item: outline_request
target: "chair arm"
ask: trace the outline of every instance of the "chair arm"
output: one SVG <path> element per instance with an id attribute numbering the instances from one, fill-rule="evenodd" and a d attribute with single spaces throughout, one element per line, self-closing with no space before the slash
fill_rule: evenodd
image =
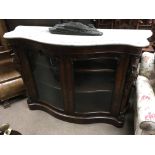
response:
<path id="1" fill-rule="evenodd" d="M 145 51 L 142 55 L 140 67 L 139 72 L 139 74 L 148 78 L 149 79 L 154 78 L 155 72 L 155 57 L 154 53 L 146 52 Z"/>
<path id="2" fill-rule="evenodd" d="M 153 133 L 151 132 L 155 131 L 155 97 L 152 86 L 150 85 L 149 81 L 146 77 L 142 76 L 138 76 L 136 83 L 137 98 L 136 111 L 137 116 L 136 121 L 137 125 L 136 126 L 143 130 L 148 132 L 149 133 Z"/>

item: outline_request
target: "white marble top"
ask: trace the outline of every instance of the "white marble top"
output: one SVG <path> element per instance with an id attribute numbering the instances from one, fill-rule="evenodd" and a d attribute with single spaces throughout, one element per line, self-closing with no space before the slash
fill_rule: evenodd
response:
<path id="1" fill-rule="evenodd" d="M 140 47 L 145 47 L 149 45 L 149 43 L 147 39 L 148 38 L 153 34 L 150 30 L 139 30 L 119 29 L 98 29 L 98 30 L 103 32 L 103 36 L 82 36 L 53 34 L 48 31 L 49 27 L 35 26 L 17 26 L 13 31 L 5 33 L 3 38 L 10 39 L 14 39 L 19 38 L 31 40 L 38 42 L 54 45 L 76 46 L 89 46 L 108 45 L 128 45 Z"/>

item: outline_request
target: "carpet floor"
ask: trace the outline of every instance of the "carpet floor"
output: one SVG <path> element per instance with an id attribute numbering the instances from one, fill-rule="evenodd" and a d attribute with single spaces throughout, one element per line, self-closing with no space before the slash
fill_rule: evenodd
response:
<path id="1" fill-rule="evenodd" d="M 0 106 L 0 125 L 4 124 L 5 123 L 9 123 L 11 128 L 20 132 L 24 135 L 132 135 L 133 133 L 133 117 L 132 113 L 128 113 L 126 117 L 126 120 L 124 125 L 122 128 L 118 128 L 112 125 L 111 125 L 104 123 L 85 124 L 81 124 L 69 123 L 58 119 L 43 111 L 39 110 L 29 110 L 26 99 L 22 99 L 11 104 L 11 106 L 7 108 L 5 108 L 2 106 Z"/>

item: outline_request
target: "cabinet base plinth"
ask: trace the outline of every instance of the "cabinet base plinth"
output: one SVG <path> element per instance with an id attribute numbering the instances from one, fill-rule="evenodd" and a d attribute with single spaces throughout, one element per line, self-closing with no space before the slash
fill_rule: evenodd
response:
<path id="1" fill-rule="evenodd" d="M 122 127 L 124 123 L 124 118 L 123 116 L 118 118 L 108 115 L 110 116 L 94 116 L 92 115 L 90 116 L 82 114 L 81 116 L 79 115 L 68 115 L 63 112 L 60 111 L 55 109 L 56 108 L 52 108 L 52 107 L 45 104 L 43 104 L 38 102 L 32 103 L 29 99 L 28 103 L 29 109 L 34 110 L 41 110 L 46 112 L 57 118 L 62 120 L 65 121 L 72 123 L 83 124 L 100 123 L 107 123 L 113 125 L 117 127 Z"/>

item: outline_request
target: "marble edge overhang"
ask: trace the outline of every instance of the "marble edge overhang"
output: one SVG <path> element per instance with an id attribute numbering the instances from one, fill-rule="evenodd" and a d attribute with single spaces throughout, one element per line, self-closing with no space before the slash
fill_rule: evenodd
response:
<path id="1" fill-rule="evenodd" d="M 145 47 L 149 46 L 149 43 L 148 38 L 152 36 L 152 34 L 153 34 L 151 30 L 145 30 L 129 29 L 127 30 L 131 32 L 141 31 L 145 32 L 144 38 L 142 43 L 139 42 L 140 44 L 137 43 L 135 44 L 131 42 L 129 43 L 120 43 L 118 42 L 106 43 L 100 44 L 102 43 L 97 44 L 99 43 L 94 44 L 96 43 L 91 44 L 91 43 L 84 44 L 78 43 L 79 42 L 72 44 L 60 42 L 62 43 L 58 43 L 58 42 L 53 43 L 50 41 L 45 41 L 45 42 L 41 40 L 37 39 L 35 39 L 32 37 L 25 36 L 21 36 L 21 34 L 25 31 L 21 31 L 27 28 L 32 30 L 32 29 L 39 32 L 37 29 L 40 29 L 40 33 L 42 29 L 43 31 L 41 32 L 47 32 L 49 27 L 39 26 L 26 26 L 18 25 L 13 31 L 7 32 L 2 36 L 6 39 L 25 39 L 35 41 L 40 43 L 44 43 L 52 45 L 67 46 L 93 46 L 110 45 L 126 45 L 140 47 Z M 126 31 L 127 29 L 97 29 L 102 32 L 103 32 L 103 36 L 95 36 L 97 38 L 104 38 L 104 32 L 107 31 L 116 31 L 114 30 L 120 31 L 120 32 L 125 30 Z M 94 36 L 76 36 L 77 38 L 79 37 L 79 39 L 83 37 L 93 37 L 94 39 Z M 65 37 L 63 36 L 68 37 L 66 36 L 72 37 L 72 35 L 61 35 L 61 36 Z M 60 37 L 60 35 L 59 34 L 55 35 L 54 33 L 55 37 Z M 31 30 L 30 32 L 32 32 Z"/>

